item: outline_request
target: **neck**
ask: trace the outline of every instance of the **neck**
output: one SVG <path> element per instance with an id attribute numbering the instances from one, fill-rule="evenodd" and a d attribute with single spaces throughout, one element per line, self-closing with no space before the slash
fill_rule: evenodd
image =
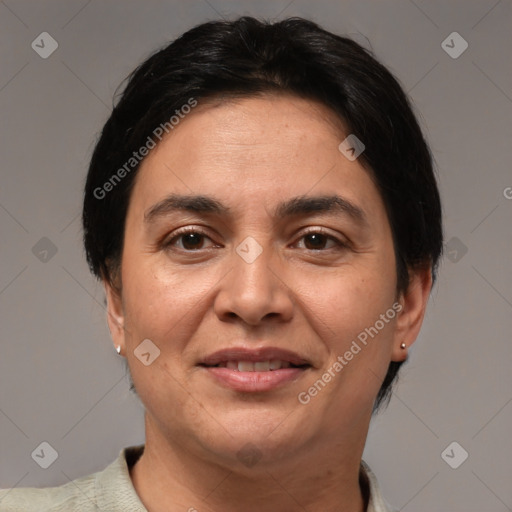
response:
<path id="1" fill-rule="evenodd" d="M 201 457 L 184 448 L 184 444 L 177 442 L 169 443 L 151 423 L 146 414 L 146 444 L 143 454 L 131 470 L 132 483 L 148 512 L 174 511 L 203 512 L 237 512 L 241 510 L 252 512 L 275 510 L 282 512 L 293 512 L 305 510 L 309 512 L 337 512 L 341 508 L 346 512 L 365 512 L 367 505 L 366 489 L 361 489 L 359 476 L 360 462 L 365 442 L 351 443 L 350 447 L 339 444 L 334 451 L 332 447 L 312 446 L 302 452 L 302 456 L 292 455 L 270 463 L 257 463 L 250 468 L 234 469 L 241 466 L 232 460 L 231 464 Z"/>

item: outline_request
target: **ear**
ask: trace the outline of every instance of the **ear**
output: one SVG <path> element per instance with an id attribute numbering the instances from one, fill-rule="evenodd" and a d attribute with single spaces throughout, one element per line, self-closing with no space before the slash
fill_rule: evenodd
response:
<path id="1" fill-rule="evenodd" d="M 107 320 L 110 333 L 113 341 L 116 348 L 120 346 L 120 352 L 121 354 L 125 353 L 125 323 L 124 314 L 121 296 L 121 291 L 114 288 L 112 284 L 108 280 L 104 279 L 103 282 L 105 289 L 107 301 Z"/>
<path id="2" fill-rule="evenodd" d="M 406 290 L 400 294 L 399 301 L 402 307 L 401 311 L 398 314 L 395 330 L 395 337 L 392 349 L 392 360 L 397 362 L 404 361 L 407 357 L 407 350 L 415 341 L 419 333 L 425 313 L 432 285 L 432 277 L 431 268 L 426 269 L 409 270 L 409 285 Z M 401 348 L 402 342 L 406 345 L 405 349 Z"/>

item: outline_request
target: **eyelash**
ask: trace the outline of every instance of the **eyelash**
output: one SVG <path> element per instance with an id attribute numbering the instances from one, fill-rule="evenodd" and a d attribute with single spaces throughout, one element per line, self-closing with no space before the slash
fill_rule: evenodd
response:
<path id="1" fill-rule="evenodd" d="M 317 249 L 305 249 L 309 251 L 320 251 L 324 252 L 330 250 L 340 250 L 348 248 L 349 244 L 335 237 L 322 228 L 314 228 L 302 233 L 298 240 L 301 240 L 308 235 L 314 234 L 321 235 L 336 243 L 337 248 Z M 211 240 L 207 233 L 199 228 L 195 227 L 188 227 L 182 229 L 175 233 L 173 237 L 170 240 L 166 241 L 162 244 L 165 249 L 170 248 L 174 243 L 177 240 L 181 237 L 188 234 L 195 234 L 200 235 Z M 179 248 L 179 250 L 187 252 L 197 252 L 205 249 L 192 249 L 190 250 Z"/>
<path id="2" fill-rule="evenodd" d="M 195 227 L 188 227 L 177 231 L 169 241 L 164 241 L 163 246 L 164 248 L 168 248 L 172 246 L 174 242 L 181 237 L 188 234 L 197 234 L 205 237 L 210 239 L 207 233 L 199 228 Z M 198 252 L 198 250 L 189 250 L 180 248 L 180 250 L 188 252 Z"/>
<path id="3" fill-rule="evenodd" d="M 307 231 L 302 233 L 299 239 L 300 241 L 306 236 L 312 234 L 316 234 L 324 236 L 328 240 L 333 241 L 338 247 L 334 248 L 322 249 L 307 249 L 310 251 L 324 251 L 333 250 L 340 250 L 348 248 L 348 243 L 343 241 L 339 239 L 322 228 L 311 228 Z"/>

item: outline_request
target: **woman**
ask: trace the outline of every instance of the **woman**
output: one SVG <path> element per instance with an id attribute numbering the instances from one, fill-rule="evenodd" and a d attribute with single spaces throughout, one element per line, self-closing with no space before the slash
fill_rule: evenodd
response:
<path id="1" fill-rule="evenodd" d="M 14 489 L 0 494 L 0 510 L 217 511 L 306 511 L 389 512 L 371 469 L 361 460 L 371 416 L 389 397 L 394 379 L 420 329 L 442 248 L 441 208 L 430 152 L 403 90 L 389 72 L 359 45 L 299 18 L 271 24 L 245 17 L 231 22 L 211 22 L 196 27 L 145 61 L 132 75 L 94 150 L 85 191 L 83 217 L 85 249 L 92 272 L 104 283 L 108 304 L 108 321 L 115 348 L 127 360 L 134 387 L 145 407 L 146 442 L 144 446 L 126 448 L 106 470 L 53 489 Z"/>

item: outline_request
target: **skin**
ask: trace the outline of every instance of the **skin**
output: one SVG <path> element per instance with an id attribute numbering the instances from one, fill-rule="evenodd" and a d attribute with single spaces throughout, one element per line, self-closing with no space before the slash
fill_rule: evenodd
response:
<path id="1" fill-rule="evenodd" d="M 408 291 L 397 295 L 394 251 L 391 230 L 382 200 L 367 170 L 357 160 L 350 162 L 337 148 L 348 134 L 335 116 L 325 106 L 287 95 L 264 96 L 199 104 L 142 162 L 133 190 L 126 221 L 120 280 L 113 286 L 106 280 L 109 325 L 114 341 L 128 361 L 132 377 L 145 408 L 146 448 L 130 474 L 136 490 L 149 512 L 196 509 L 200 512 L 265 511 L 333 511 L 362 512 L 367 506 L 357 477 L 374 402 L 390 361 L 404 360 L 408 351 L 400 348 L 402 341 L 409 347 L 418 335 L 432 283 L 430 270 L 413 271 Z M 257 347 L 271 346 L 293 350 L 313 365 L 294 380 L 265 393 L 241 393 L 219 385 L 198 363 L 207 354 L 232 346 Z M 398 300 L 403 309 L 306 405 L 299 404 L 298 393 L 308 390 L 365 329 L 373 324 Z M 366 225 L 339 211 L 312 213 L 280 218 L 273 215 L 277 204 L 297 196 L 323 196 L 337 194 L 364 211 Z M 170 194 L 211 196 L 230 209 L 219 215 L 174 210 L 147 222 L 144 215 Z M 161 350 L 159 358 L 146 367 L 134 355 L 135 348 L 147 337 Z M 234 250 L 249 235 L 259 243 L 263 252 L 250 264 Z M 255 446 L 262 458 L 252 467 L 243 464 L 236 455 L 247 442 Z M 207 234 L 195 239 L 176 237 L 177 229 L 189 226 Z M 328 236 L 313 239 L 304 232 L 321 230 Z"/>

